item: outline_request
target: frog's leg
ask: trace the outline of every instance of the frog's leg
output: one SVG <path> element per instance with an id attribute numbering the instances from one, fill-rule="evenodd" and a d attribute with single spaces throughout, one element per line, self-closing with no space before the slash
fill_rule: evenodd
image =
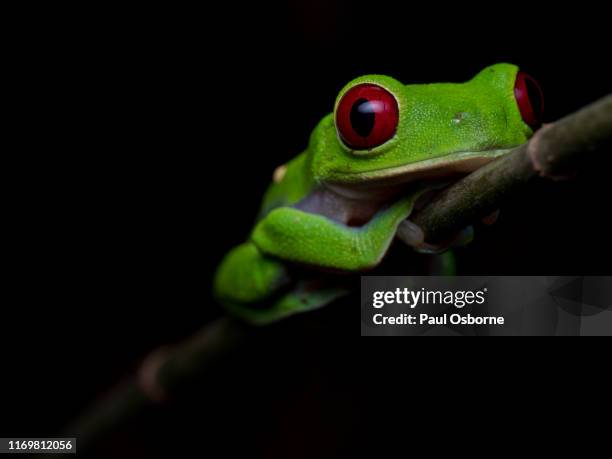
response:
<path id="1" fill-rule="evenodd" d="M 271 296 L 282 287 L 289 284 L 291 280 L 286 269 L 283 264 L 276 260 L 262 256 L 260 252 L 252 242 L 246 242 L 232 249 L 222 261 L 216 273 L 214 283 L 215 296 L 223 302 L 242 303 L 247 304 L 260 302 Z"/>
<path id="2" fill-rule="evenodd" d="M 252 242 L 247 242 L 236 247 L 224 258 L 216 274 L 214 285 L 215 295 L 231 313 L 249 322 L 256 324 L 265 324 L 293 314 L 319 308 L 348 293 L 345 288 L 326 285 L 313 279 L 293 282 L 284 263 L 262 254 Z"/>
<path id="3" fill-rule="evenodd" d="M 384 255 L 395 235 L 398 226 L 412 211 L 414 201 L 417 196 L 416 194 L 400 200 L 386 209 L 379 211 L 366 225 L 359 227 L 350 227 L 323 216 L 288 207 L 277 208 L 269 213 L 255 228 L 252 235 L 253 242 L 263 253 L 299 263 L 338 270 L 351 271 L 361 271 L 376 266 Z"/>

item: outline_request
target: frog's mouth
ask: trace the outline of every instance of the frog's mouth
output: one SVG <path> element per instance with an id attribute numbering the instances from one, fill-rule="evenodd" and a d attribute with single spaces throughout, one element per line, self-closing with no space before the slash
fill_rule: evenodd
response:
<path id="1" fill-rule="evenodd" d="M 490 162 L 510 152 L 513 148 L 497 149 L 483 151 L 459 152 L 404 165 L 359 172 L 344 172 L 342 178 L 330 185 L 341 192 L 345 190 L 349 192 L 361 189 L 373 190 L 379 187 L 386 188 L 398 185 L 405 185 L 409 183 L 434 179 L 440 179 L 468 174 Z"/>
<path id="2" fill-rule="evenodd" d="M 321 215 L 348 226 L 361 226 L 368 223 L 377 213 L 399 198 L 423 188 L 438 188 L 443 184 L 468 174 L 511 151 L 513 149 L 498 149 L 478 152 L 462 152 L 396 167 L 385 168 L 371 171 L 345 174 L 345 179 L 326 184 L 298 203 L 295 207 L 307 212 Z"/>

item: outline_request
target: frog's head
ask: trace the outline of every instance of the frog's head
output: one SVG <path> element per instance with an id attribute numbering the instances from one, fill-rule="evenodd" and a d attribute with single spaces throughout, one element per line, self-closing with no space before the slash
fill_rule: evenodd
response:
<path id="1" fill-rule="evenodd" d="M 334 113 L 323 119 L 311 138 L 313 173 L 319 182 L 353 188 L 365 185 L 404 183 L 416 180 L 470 172 L 528 140 L 539 125 L 542 111 L 542 94 L 536 82 L 513 65 L 497 64 L 484 69 L 471 80 L 460 84 L 443 83 L 437 84 L 405 85 L 390 77 L 379 75 L 370 75 L 357 78 L 344 87 L 337 97 Z"/>

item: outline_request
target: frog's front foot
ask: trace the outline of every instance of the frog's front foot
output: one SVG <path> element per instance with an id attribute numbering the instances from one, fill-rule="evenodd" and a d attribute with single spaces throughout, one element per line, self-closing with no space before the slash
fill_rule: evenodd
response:
<path id="1" fill-rule="evenodd" d="M 458 232 L 450 238 L 444 241 L 432 244 L 425 241 L 425 235 L 421 227 L 407 219 L 401 222 L 398 228 L 396 235 L 401 241 L 410 246 L 417 252 L 425 254 L 440 254 L 452 248 L 464 246 L 470 243 L 473 239 L 473 227 L 470 226 Z"/>

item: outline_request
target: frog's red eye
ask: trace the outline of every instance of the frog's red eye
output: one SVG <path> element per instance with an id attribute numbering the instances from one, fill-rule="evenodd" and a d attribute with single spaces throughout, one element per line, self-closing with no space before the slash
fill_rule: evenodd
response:
<path id="1" fill-rule="evenodd" d="M 398 105 L 394 96 L 387 90 L 375 84 L 361 84 L 355 86 L 347 91 L 338 104 L 335 116 L 337 129 L 340 137 L 347 146 L 356 150 L 373 148 L 386 142 L 396 133 L 399 117 Z"/>
<path id="2" fill-rule="evenodd" d="M 522 117 L 525 123 L 529 125 L 531 128 L 536 129 L 541 125 L 544 105 L 543 93 L 539 85 L 533 77 L 519 70 L 516 78 L 514 90 L 515 97 Z"/>

